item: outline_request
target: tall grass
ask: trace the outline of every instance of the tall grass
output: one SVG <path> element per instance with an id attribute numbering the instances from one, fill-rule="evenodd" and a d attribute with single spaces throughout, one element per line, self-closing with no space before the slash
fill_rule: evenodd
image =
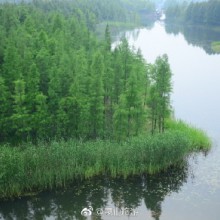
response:
<path id="1" fill-rule="evenodd" d="M 206 135 L 201 131 L 190 127 L 181 122 L 175 123 L 169 121 L 167 130 L 165 133 L 132 138 L 122 143 L 101 140 L 82 142 L 74 140 L 64 141 L 52 141 L 50 144 L 42 142 L 37 145 L 26 144 L 21 147 L 10 147 L 5 145 L 0 147 L 0 198 L 6 198 L 20 196 L 30 192 L 34 192 L 66 186 L 75 179 L 80 179 L 89 178 L 101 174 L 105 174 L 113 177 L 122 176 L 126 177 L 133 174 L 146 173 L 154 173 L 167 168 L 172 164 L 176 164 L 192 151 L 200 149 L 206 149 L 210 146 L 210 142 Z"/>
<path id="2" fill-rule="evenodd" d="M 178 121 L 170 120 L 166 122 L 167 128 L 170 132 L 174 131 L 178 131 L 185 135 L 190 143 L 189 144 L 190 149 L 193 150 L 205 150 L 205 151 L 210 149 L 211 145 L 212 144 L 210 139 L 206 133 L 202 130 L 186 123 L 180 120 Z"/>

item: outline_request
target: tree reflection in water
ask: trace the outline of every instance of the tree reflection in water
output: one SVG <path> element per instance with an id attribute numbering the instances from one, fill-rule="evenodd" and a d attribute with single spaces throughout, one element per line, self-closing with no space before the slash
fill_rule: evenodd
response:
<path id="1" fill-rule="evenodd" d="M 53 192 L 42 193 L 36 196 L 19 199 L 12 201 L 0 202 L 0 216 L 4 219 L 15 219 L 19 220 L 30 219 L 44 219 L 51 217 L 50 219 L 73 219 L 82 220 L 87 218 L 82 216 L 81 215 L 81 210 L 90 205 L 95 209 L 100 208 L 104 208 L 108 206 L 108 202 L 112 200 L 116 208 L 131 208 L 135 209 L 139 207 L 144 200 L 147 208 L 151 213 L 152 217 L 156 220 L 160 218 L 162 211 L 161 205 L 165 198 L 167 196 L 173 192 L 178 192 L 183 184 L 187 180 L 188 172 L 188 166 L 186 162 L 182 162 L 182 164 L 177 167 L 172 167 L 161 173 L 154 175 L 147 175 L 135 176 L 125 179 L 121 177 L 120 178 L 112 179 L 105 176 L 101 176 L 88 180 L 74 182 L 69 188 L 63 191 L 60 190 Z M 96 220 L 102 219 L 101 217 L 94 215 L 91 219 Z"/>
<path id="2" fill-rule="evenodd" d="M 219 41 L 220 41 L 220 30 L 213 28 L 215 27 L 201 26 L 191 25 L 187 25 L 169 24 L 169 23 L 165 25 L 165 29 L 168 34 L 172 34 L 176 35 L 180 33 L 182 33 L 183 34 L 185 39 L 188 43 L 194 45 L 192 46 L 197 46 L 204 49 L 205 52 L 210 55 L 212 54 L 216 54 L 216 52 L 214 52 L 211 46 L 212 42 Z"/>

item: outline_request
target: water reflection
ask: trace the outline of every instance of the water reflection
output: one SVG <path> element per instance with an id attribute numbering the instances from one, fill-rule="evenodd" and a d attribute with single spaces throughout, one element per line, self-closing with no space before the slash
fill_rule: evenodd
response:
<path id="1" fill-rule="evenodd" d="M 116 42 L 119 43 L 118 41 L 121 41 L 121 39 L 126 38 L 126 39 L 131 38 L 136 41 L 138 39 L 141 29 L 139 28 L 131 28 L 129 31 L 128 28 L 125 29 L 119 26 L 119 27 L 110 26 L 111 35 L 112 41 L 116 43 Z M 154 28 L 155 24 L 156 23 L 152 22 L 144 25 L 144 27 L 146 30 L 150 30 Z M 114 46 L 114 43 L 113 44 Z"/>
<path id="2" fill-rule="evenodd" d="M 97 177 L 90 180 L 75 182 L 67 191 L 59 191 L 51 193 L 44 193 L 30 198 L 18 199 L 14 201 L 9 201 L 0 203 L 0 216 L 4 219 L 54 219 L 86 219 L 86 217 L 81 216 L 81 211 L 84 207 L 88 207 L 90 204 L 94 209 L 101 208 L 105 208 L 110 206 L 120 208 L 130 208 L 135 209 L 139 207 L 143 201 L 154 219 L 158 220 L 162 212 L 162 208 L 161 204 L 166 196 L 173 192 L 178 192 L 183 184 L 187 180 L 188 170 L 188 166 L 186 162 L 183 162 L 181 166 L 171 168 L 166 171 L 156 175 L 146 175 L 131 177 L 127 179 L 120 178 L 114 179 L 110 179 L 106 176 Z M 97 216 L 94 212 L 92 219 L 105 219 L 105 216 Z M 111 200 L 113 204 L 108 203 Z"/>
<path id="3" fill-rule="evenodd" d="M 182 25 L 166 24 L 165 28 L 167 33 L 171 33 L 175 35 L 182 33 L 183 34 L 186 41 L 194 46 L 198 46 L 204 49 L 207 54 L 215 54 L 217 53 L 213 51 L 211 45 L 212 42 L 216 41 L 220 41 L 220 30 L 217 30 L 217 29 L 204 26 L 186 26 Z"/>
<path id="4" fill-rule="evenodd" d="M 120 44 L 121 39 L 126 38 L 126 39 L 131 38 L 135 40 L 135 42 L 138 38 L 140 33 L 140 29 L 134 29 L 134 30 L 123 32 L 125 31 L 121 31 L 117 33 L 118 34 L 114 36 L 113 34 L 113 37 L 114 41 L 116 44 L 116 46 L 119 42 Z M 114 43 L 113 44 L 114 46 Z"/>

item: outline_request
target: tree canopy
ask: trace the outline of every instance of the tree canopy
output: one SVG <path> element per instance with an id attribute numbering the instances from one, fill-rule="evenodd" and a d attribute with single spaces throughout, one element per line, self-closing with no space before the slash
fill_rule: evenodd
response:
<path id="1" fill-rule="evenodd" d="M 195 24 L 201 24 L 216 25 L 220 25 L 220 1 L 218 0 L 208 0 L 210 1 L 195 2 L 178 4 L 178 3 L 170 5 L 166 10 L 166 15 L 168 20 L 190 23 Z"/>
<path id="2" fill-rule="evenodd" d="M 75 1 L 44 1 L 36 0 L 31 3 L 11 4 L 0 4 L 0 11 L 0 124 L 0 141 L 12 141 L 60 138 L 112 138 L 120 140 L 129 136 L 138 135 L 149 130 L 149 124 L 153 121 L 153 130 L 164 131 L 164 119 L 169 117 L 170 108 L 169 95 L 171 91 L 170 78 L 170 71 L 167 56 L 159 57 L 154 65 L 149 65 L 143 58 L 140 51 L 136 52 L 130 49 L 127 40 L 123 39 L 120 45 L 113 50 L 111 48 L 111 38 L 109 26 L 106 27 L 104 40 L 98 40 L 94 33 L 96 21 L 103 19 L 118 19 L 118 15 L 126 19 L 119 11 L 113 12 L 113 5 L 118 1 L 102 1 L 104 9 L 100 10 L 102 4 L 91 0 Z M 128 2 L 123 0 L 117 3 Z M 118 5 L 118 10 L 122 10 Z M 104 17 L 110 15 L 114 17 Z"/>

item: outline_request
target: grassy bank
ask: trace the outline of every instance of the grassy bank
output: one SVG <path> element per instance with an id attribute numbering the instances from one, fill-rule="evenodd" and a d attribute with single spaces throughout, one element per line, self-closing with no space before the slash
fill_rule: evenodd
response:
<path id="1" fill-rule="evenodd" d="M 44 190 L 67 186 L 72 180 L 80 178 L 80 179 L 92 177 L 101 174 L 106 174 L 113 177 L 120 175 L 127 177 L 128 175 L 137 174 L 145 172 L 150 173 L 155 173 L 170 166 L 172 164 L 177 163 L 191 152 L 196 150 L 203 149 L 207 150 L 210 146 L 210 139 L 201 131 L 190 127 L 181 122 L 175 123 L 169 121 L 167 131 L 163 134 L 156 134 L 153 136 L 145 136 L 133 138 L 121 143 L 100 140 L 85 142 L 81 142 L 73 140 L 47 143 L 39 143 L 37 147 L 30 144 L 20 147 L 1 146 L 0 151 L 0 198 L 4 198 L 20 196 L 32 192 L 36 192 Z"/>
<path id="2" fill-rule="evenodd" d="M 219 53 L 220 53 L 220 41 L 214 41 L 216 42 L 212 42 L 211 47 L 214 52 Z"/>
<path id="3" fill-rule="evenodd" d="M 210 149 L 211 145 L 211 141 L 210 139 L 204 131 L 200 129 L 193 126 L 187 124 L 180 120 L 181 121 L 174 121 L 170 120 L 166 122 L 167 129 L 171 132 L 171 133 L 177 131 L 184 135 L 187 139 L 189 142 L 188 147 L 189 145 L 189 150 L 196 151 L 200 150 L 207 151 Z"/>

